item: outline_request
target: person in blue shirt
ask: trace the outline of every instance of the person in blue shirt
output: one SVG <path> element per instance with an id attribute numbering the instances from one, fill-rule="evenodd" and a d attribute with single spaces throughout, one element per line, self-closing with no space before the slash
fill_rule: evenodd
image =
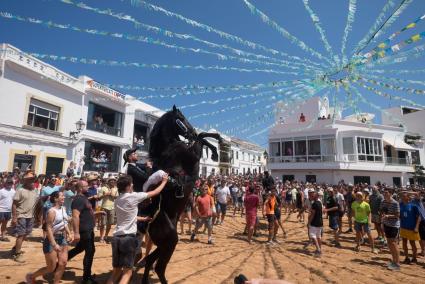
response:
<path id="1" fill-rule="evenodd" d="M 425 205 L 425 199 L 421 200 L 421 195 L 417 192 L 414 199 L 412 201 L 413 203 L 418 209 L 421 219 L 419 226 L 420 243 L 421 249 L 421 255 L 425 257 Z"/>
<path id="2" fill-rule="evenodd" d="M 98 185 L 98 177 L 93 175 L 90 175 L 87 179 L 88 184 L 89 182 L 89 186 L 88 190 L 85 195 L 88 199 L 90 203 L 92 206 L 93 211 L 96 211 L 96 204 L 98 197 L 97 187 Z"/>
<path id="3" fill-rule="evenodd" d="M 46 210 L 46 211 L 52 207 L 52 205 L 49 200 L 49 198 L 52 193 L 60 190 L 60 186 L 56 186 L 56 177 L 57 176 L 53 175 L 51 177 L 50 175 L 48 182 L 46 186 L 42 188 L 41 193 L 41 197 L 44 203 L 44 207 Z"/>
<path id="4" fill-rule="evenodd" d="M 412 263 L 417 263 L 417 252 L 416 241 L 420 241 L 419 230 L 419 224 L 421 219 L 420 214 L 418 208 L 414 203 L 410 201 L 409 192 L 403 192 L 401 198 L 402 202 L 400 204 L 400 236 L 402 239 L 403 250 L 406 257 L 403 263 L 408 264 Z M 408 240 L 412 248 L 412 259 L 409 258 L 408 251 L 407 242 Z"/>

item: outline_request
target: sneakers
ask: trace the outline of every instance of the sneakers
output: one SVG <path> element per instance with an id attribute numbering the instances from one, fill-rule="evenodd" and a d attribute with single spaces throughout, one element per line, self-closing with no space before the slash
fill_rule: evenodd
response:
<path id="1" fill-rule="evenodd" d="M 342 247 L 340 243 L 341 242 L 335 242 L 335 247 L 340 248 Z"/>
<path id="2" fill-rule="evenodd" d="M 214 244 L 212 240 L 213 239 L 208 239 L 208 244 L 210 245 Z"/>
<path id="3" fill-rule="evenodd" d="M 406 257 L 404 261 L 403 260 L 403 264 L 410 264 L 411 262 L 409 257 Z"/>
<path id="4" fill-rule="evenodd" d="M 320 250 L 316 250 L 314 253 L 314 256 L 317 257 L 321 257 L 321 253 L 322 254 Z"/>
<path id="5" fill-rule="evenodd" d="M 267 241 L 266 244 L 267 245 L 274 245 L 274 242 L 270 240 L 271 241 Z"/>
<path id="6" fill-rule="evenodd" d="M 281 242 L 279 240 L 275 239 L 271 240 L 275 243 L 280 244 Z"/>
<path id="7" fill-rule="evenodd" d="M 394 263 L 392 263 L 388 265 L 388 269 L 394 271 L 398 271 L 400 270 L 400 266 Z"/>
<path id="8" fill-rule="evenodd" d="M 372 250 L 372 253 L 377 254 L 379 254 L 379 250 L 375 248 Z"/>
<path id="9" fill-rule="evenodd" d="M 2 237 L 1 236 L 0 241 L 6 242 L 10 242 L 10 239 L 6 237 Z"/>
<path id="10" fill-rule="evenodd" d="M 27 273 L 25 277 L 25 283 L 28 284 L 33 284 L 37 283 L 33 280 L 33 277 L 32 279 L 33 273 Z"/>
<path id="11" fill-rule="evenodd" d="M 354 231 L 351 229 L 347 229 L 349 230 L 345 231 L 345 233 L 352 233 Z"/>
<path id="12" fill-rule="evenodd" d="M 13 255 L 13 260 L 16 262 L 21 263 L 25 263 L 25 260 L 23 260 L 23 253 L 21 252 L 19 253 L 17 253 Z"/>
<path id="13" fill-rule="evenodd" d="M 190 239 L 191 242 L 193 242 L 195 238 L 195 234 L 193 233 L 192 232 Z"/>

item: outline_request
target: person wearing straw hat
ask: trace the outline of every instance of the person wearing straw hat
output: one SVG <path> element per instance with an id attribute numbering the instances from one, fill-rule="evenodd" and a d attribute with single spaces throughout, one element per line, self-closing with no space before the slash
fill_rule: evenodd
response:
<path id="1" fill-rule="evenodd" d="M 12 253 L 13 259 L 17 262 L 22 263 L 26 262 L 23 259 L 23 253 L 21 250 L 23 242 L 26 238 L 32 231 L 34 223 L 34 214 L 33 210 L 35 205 L 38 200 L 38 196 L 34 189 L 34 182 L 36 178 L 35 174 L 31 171 L 27 171 L 23 177 L 23 185 L 22 189 L 18 190 L 15 195 L 13 199 L 12 210 L 12 225 L 15 226 L 16 239 L 16 243 L 14 249 Z"/>

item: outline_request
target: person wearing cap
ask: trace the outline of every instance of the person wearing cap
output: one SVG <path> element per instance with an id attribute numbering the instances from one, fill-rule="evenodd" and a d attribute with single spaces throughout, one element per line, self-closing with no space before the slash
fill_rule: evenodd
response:
<path id="1" fill-rule="evenodd" d="M 149 177 L 149 173 L 138 165 L 136 164 L 138 160 L 137 153 L 136 155 L 137 148 L 133 148 L 126 151 L 123 156 L 124 161 L 124 165 L 128 164 L 127 169 L 127 174 L 131 176 L 133 180 L 134 191 L 137 192 L 142 192 L 143 190 L 143 184 L 147 181 Z"/>
<path id="2" fill-rule="evenodd" d="M 362 192 L 357 192 L 355 196 L 356 196 L 356 200 L 352 204 L 352 213 L 354 217 L 355 221 L 354 227 L 356 231 L 356 239 L 357 245 L 355 250 L 359 252 L 360 250 L 360 244 L 364 233 L 367 233 L 369 241 L 373 253 L 378 253 L 374 246 L 374 241 L 372 237 L 369 224 L 370 224 L 370 212 L 371 214 L 370 205 L 364 199 Z"/>
<path id="3" fill-rule="evenodd" d="M 11 219 L 11 215 L 13 200 L 14 194 L 15 196 L 15 191 L 13 188 L 13 181 L 12 177 L 8 177 L 4 185 L 4 188 L 0 189 L 0 214 L 1 230 L 1 234 L 0 241 L 8 241 L 10 240 L 6 237 L 5 237 L 7 225 L 8 221 Z"/>
<path id="4" fill-rule="evenodd" d="M 60 187 L 61 186 L 56 186 L 56 177 L 55 175 L 51 175 L 48 180 L 48 182 L 46 186 L 42 188 L 41 192 L 41 196 L 42 200 L 44 202 L 44 206 L 46 209 L 46 213 L 51 206 L 51 202 L 50 204 L 49 198 L 52 193 L 56 191 L 59 191 Z"/>
<path id="5" fill-rule="evenodd" d="M 108 237 L 111 227 L 115 223 L 115 219 L 114 202 L 118 195 L 118 190 L 116 186 L 116 180 L 113 176 L 107 179 L 107 184 L 99 189 L 98 193 L 98 197 L 101 202 L 101 210 L 106 213 L 101 216 L 100 231 L 100 243 L 104 243 L 105 241 L 109 243 Z M 106 227 L 106 233 L 105 230 L 105 225 Z"/>
<path id="6" fill-rule="evenodd" d="M 38 196 L 34 189 L 35 174 L 31 171 L 29 171 L 24 174 L 23 179 L 23 188 L 17 191 L 13 198 L 12 211 L 12 225 L 15 226 L 16 239 L 16 243 L 14 249 L 12 253 L 13 259 L 17 262 L 21 263 L 25 262 L 23 259 L 23 253 L 21 250 L 24 239 L 32 232 L 34 221 L 34 214 L 33 210 L 35 205 L 38 200 Z"/>

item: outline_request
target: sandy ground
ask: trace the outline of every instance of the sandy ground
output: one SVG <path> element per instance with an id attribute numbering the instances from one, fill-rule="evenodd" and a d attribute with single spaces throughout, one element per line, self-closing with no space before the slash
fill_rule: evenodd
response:
<path id="1" fill-rule="evenodd" d="M 207 235 L 198 234 L 198 240 L 193 243 L 189 243 L 189 235 L 180 235 L 180 241 L 169 265 L 166 273 L 169 283 L 233 283 L 233 278 L 241 272 L 250 278 L 262 278 L 283 279 L 297 283 L 425 283 L 425 258 L 419 258 L 419 264 L 413 265 L 403 265 L 400 272 L 392 272 L 386 269 L 390 256 L 387 249 L 382 249 L 379 255 L 371 254 L 369 246 L 363 246 L 361 252 L 354 252 L 354 234 L 342 234 L 341 249 L 334 248 L 328 241 L 330 236 L 328 229 L 325 230 L 325 244 L 323 248 L 323 255 L 320 259 L 313 256 L 314 248 L 302 249 L 307 238 L 305 225 L 296 221 L 295 214 L 283 223 L 288 232 L 288 237 L 284 241 L 281 231 L 279 237 L 281 244 L 270 246 L 266 245 L 266 221 L 262 218 L 260 235 L 252 245 L 248 245 L 242 233 L 245 222 L 240 216 L 235 217 L 227 216 L 224 224 L 214 228 L 214 245 L 207 245 Z M 0 242 L 0 283 L 22 283 L 27 272 L 35 270 L 45 264 L 40 239 L 41 232 L 36 228 L 29 242 L 24 242 L 25 264 L 18 264 L 8 258 L 13 243 Z M 111 269 L 111 245 L 96 243 L 96 251 L 93 270 L 99 283 L 105 283 Z M 63 283 L 80 283 L 82 273 L 82 254 L 69 262 L 65 273 Z M 133 279 L 133 283 L 140 283 L 141 269 Z M 159 283 L 156 273 L 151 273 L 152 283 Z M 41 279 L 36 283 L 49 283 L 46 279 Z"/>

